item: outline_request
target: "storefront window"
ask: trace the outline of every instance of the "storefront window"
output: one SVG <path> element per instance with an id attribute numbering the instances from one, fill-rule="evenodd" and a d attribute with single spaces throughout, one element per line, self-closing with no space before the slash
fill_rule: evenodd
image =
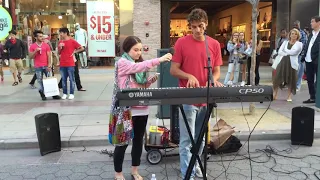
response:
<path id="1" fill-rule="evenodd" d="M 227 43 L 234 32 L 241 32 L 245 34 L 245 41 L 250 42 L 252 35 L 252 6 L 249 2 L 233 1 L 213 1 L 207 2 L 190 1 L 178 3 L 171 3 L 173 11 L 170 14 L 170 45 L 174 46 L 178 38 L 185 36 L 192 33 L 188 26 L 187 17 L 191 10 L 196 6 L 205 10 L 208 15 L 208 24 L 207 31 L 208 35 L 218 40 L 222 46 L 222 50 L 224 61 L 228 61 L 228 53 L 226 49 Z M 260 16 L 258 17 L 257 24 L 257 30 L 259 39 L 261 39 L 263 45 L 260 58 L 262 62 L 268 62 L 270 55 L 270 50 L 272 38 L 272 2 L 259 2 L 259 8 Z"/>
<path id="2" fill-rule="evenodd" d="M 87 30 L 88 26 L 87 17 L 87 5 L 86 0 L 48 0 L 44 1 L 40 0 L 16 0 L 16 8 L 20 11 L 15 13 L 19 15 L 17 17 L 17 24 L 15 28 L 17 31 L 21 39 L 22 39 L 29 43 L 32 43 L 32 32 L 35 30 L 41 30 L 52 39 L 59 38 L 58 34 L 59 28 L 63 27 L 67 27 L 73 35 L 76 30 L 76 24 L 79 24 L 82 29 Z M 119 0 L 113 0 L 114 10 L 114 23 L 115 45 L 115 55 L 119 57 L 119 47 L 118 42 L 120 29 L 119 31 Z M 115 57 L 88 57 L 89 62 L 91 66 L 101 66 L 110 65 L 112 60 Z M 110 0 L 104 0 L 107 1 L 112 1 Z"/>

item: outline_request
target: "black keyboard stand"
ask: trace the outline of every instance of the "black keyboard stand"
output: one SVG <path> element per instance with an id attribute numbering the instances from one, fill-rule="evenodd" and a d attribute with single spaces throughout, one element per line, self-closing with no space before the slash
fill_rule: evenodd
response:
<path id="1" fill-rule="evenodd" d="M 179 105 L 185 125 L 187 129 L 192 146 L 190 151 L 192 155 L 188 168 L 186 173 L 185 180 L 189 180 L 191 176 L 192 171 L 197 160 L 201 170 L 203 174 L 203 179 L 205 180 L 207 179 L 206 174 L 206 169 L 207 155 L 206 157 L 207 152 L 207 148 L 208 130 L 208 125 L 213 108 L 217 106 L 216 105 L 215 103 L 213 104 L 209 104 L 209 106 L 206 113 L 204 121 L 202 125 L 198 139 L 195 141 L 191 133 L 191 131 L 188 123 L 187 118 L 182 105 Z M 203 166 L 199 155 L 199 151 L 205 134 L 206 133 L 205 143 L 204 150 L 205 155 L 204 160 L 204 166 Z M 180 128 L 182 128 L 181 126 L 180 124 Z"/>

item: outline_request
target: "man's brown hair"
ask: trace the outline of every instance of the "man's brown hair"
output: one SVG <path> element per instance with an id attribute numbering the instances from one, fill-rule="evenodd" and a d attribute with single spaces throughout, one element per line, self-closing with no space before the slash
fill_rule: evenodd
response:
<path id="1" fill-rule="evenodd" d="M 320 16 L 315 16 L 310 19 L 314 19 L 317 23 L 318 22 L 320 21 Z"/>
<path id="2" fill-rule="evenodd" d="M 193 9 L 190 13 L 187 18 L 189 24 L 194 21 L 198 21 L 207 23 L 208 22 L 208 18 L 207 14 L 203 9 L 197 8 L 195 9 Z"/>

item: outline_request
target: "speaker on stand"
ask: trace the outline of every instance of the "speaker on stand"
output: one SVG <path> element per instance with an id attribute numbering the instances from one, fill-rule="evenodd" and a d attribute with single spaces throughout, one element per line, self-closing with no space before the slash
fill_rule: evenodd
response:
<path id="1" fill-rule="evenodd" d="M 294 145 L 301 145 L 312 146 L 314 138 L 314 124 L 315 110 L 311 108 L 307 107 L 301 107 L 294 107 L 292 110 L 291 134 L 291 144 Z"/>
<path id="2" fill-rule="evenodd" d="M 61 151 L 61 139 L 60 132 L 59 119 L 59 115 L 56 113 L 42 113 L 44 114 L 39 114 L 35 116 L 35 122 L 38 140 L 40 151 L 40 153 L 42 156 L 50 153 L 55 152 Z"/>

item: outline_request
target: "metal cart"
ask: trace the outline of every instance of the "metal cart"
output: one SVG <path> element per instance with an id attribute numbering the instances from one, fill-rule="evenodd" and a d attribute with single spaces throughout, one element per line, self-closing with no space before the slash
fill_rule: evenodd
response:
<path id="1" fill-rule="evenodd" d="M 167 136 L 165 139 L 166 142 L 164 144 L 162 140 L 162 142 L 161 145 L 157 145 L 151 144 L 149 143 L 149 139 L 147 130 L 146 129 L 145 138 L 145 144 L 144 142 L 145 149 L 147 153 L 146 158 L 149 163 L 153 165 L 159 164 L 162 160 L 163 157 L 179 156 L 179 154 L 167 154 L 167 152 L 169 152 L 179 147 L 178 145 L 170 141 L 170 138 L 168 134 L 164 135 Z M 159 128 L 163 128 L 170 133 L 170 132 L 166 127 L 162 126 L 158 126 Z M 161 152 L 161 150 L 165 151 L 165 153 Z M 167 151 L 168 149 L 172 149 L 168 151 Z M 163 134 L 162 137 L 164 136 Z M 163 141 L 163 138 L 162 139 Z"/>
<path id="2" fill-rule="evenodd" d="M 149 142 L 148 132 L 146 129 L 145 138 L 145 144 L 144 142 L 145 149 L 147 153 L 146 158 L 149 163 L 153 165 L 159 164 L 161 162 L 163 157 L 166 157 L 179 156 L 179 154 L 171 154 L 173 153 L 167 154 L 167 153 L 179 147 L 179 145 L 173 142 L 177 142 L 179 141 L 177 138 L 175 133 L 178 133 L 179 131 L 180 130 L 176 129 L 173 131 L 169 131 L 166 127 L 162 126 L 158 126 L 159 128 L 163 128 L 164 129 L 168 132 L 166 139 L 167 140 L 166 143 L 162 143 L 161 145 L 157 145 L 151 144 Z M 208 140 L 207 144 L 209 145 L 210 143 L 210 139 L 209 137 Z M 173 127 L 175 126 L 171 126 L 171 129 L 175 128 Z M 208 128 L 210 128 L 210 125 L 208 125 Z M 173 139 L 175 141 L 172 141 L 172 137 Z M 210 133 L 209 132 L 209 136 L 210 138 Z M 163 150 L 164 152 L 164 153 L 162 152 Z"/>

